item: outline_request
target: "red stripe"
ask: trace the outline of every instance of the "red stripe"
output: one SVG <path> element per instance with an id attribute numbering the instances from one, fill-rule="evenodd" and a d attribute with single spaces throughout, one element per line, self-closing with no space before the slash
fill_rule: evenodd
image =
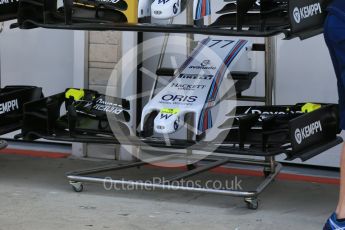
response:
<path id="1" fill-rule="evenodd" d="M 202 16 L 206 16 L 206 0 L 203 0 L 202 9 Z"/>
<path id="2" fill-rule="evenodd" d="M 326 184 L 339 185 L 340 183 L 340 179 L 336 178 L 321 177 L 301 175 L 288 173 L 280 173 L 277 177 L 278 180 L 293 181 L 309 182 L 313 183 Z M 210 170 L 210 172 L 222 174 L 230 174 L 246 176 L 263 177 L 263 172 L 255 170 L 240 169 L 221 167 L 219 167 L 214 169 Z M 187 170 L 186 169 L 186 167 L 176 163 L 163 163 L 159 165 L 161 166 L 149 165 L 145 167 L 154 168 L 167 167 L 172 168 L 183 171 Z"/>
<path id="3" fill-rule="evenodd" d="M 70 156 L 72 154 L 56 152 L 40 151 L 29 150 L 15 149 L 5 148 L 7 149 L 0 150 L 0 154 L 9 154 L 27 156 L 34 157 L 47 158 L 51 158 L 55 159 L 62 158 L 66 158 Z"/>
<path id="4" fill-rule="evenodd" d="M 207 130 L 207 127 L 206 126 L 208 122 L 208 109 L 206 109 L 205 111 L 204 122 L 204 126 L 203 124 L 204 130 Z"/>

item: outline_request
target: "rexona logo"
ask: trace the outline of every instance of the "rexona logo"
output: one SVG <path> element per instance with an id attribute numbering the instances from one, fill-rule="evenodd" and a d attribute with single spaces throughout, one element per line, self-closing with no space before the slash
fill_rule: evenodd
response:
<path id="1" fill-rule="evenodd" d="M 0 103 L 0 114 L 4 114 L 12 111 L 17 110 L 19 109 L 18 100 L 16 99 L 2 103 Z"/>
<path id="2" fill-rule="evenodd" d="M 284 115 L 289 113 L 293 113 L 294 112 L 286 111 L 287 112 L 281 111 L 261 111 L 263 110 L 249 108 L 249 109 L 245 111 L 245 114 L 250 114 L 250 113 L 254 114 L 267 115 Z"/>
<path id="3" fill-rule="evenodd" d="M 311 17 L 317 15 L 322 14 L 322 11 L 320 3 L 316 3 L 304 7 L 298 8 L 300 7 L 295 7 L 293 12 L 293 16 L 296 23 L 300 23 L 303 20 Z"/>
<path id="4" fill-rule="evenodd" d="M 109 102 L 106 101 L 101 98 L 97 100 L 95 106 L 94 104 L 93 109 L 100 111 L 106 112 L 108 113 L 112 113 L 118 115 L 122 112 L 123 112 L 123 108 L 117 104 L 116 104 Z"/>
<path id="5" fill-rule="evenodd" d="M 300 111 L 293 111 L 289 110 L 283 111 L 265 111 L 257 109 L 250 107 L 243 113 L 248 114 L 259 114 L 260 116 L 259 120 L 262 121 L 263 118 L 267 116 L 273 115 L 277 115 L 294 114 L 301 114 L 304 112 Z"/>
<path id="6" fill-rule="evenodd" d="M 98 2 L 110 3 L 115 4 L 119 2 L 121 0 L 98 0 Z"/>
<path id="7" fill-rule="evenodd" d="M 321 121 L 317 121 L 313 123 L 300 129 L 298 127 L 295 131 L 295 139 L 298 144 L 301 144 L 304 140 L 309 138 L 314 135 L 320 132 L 322 132 L 322 128 Z"/>

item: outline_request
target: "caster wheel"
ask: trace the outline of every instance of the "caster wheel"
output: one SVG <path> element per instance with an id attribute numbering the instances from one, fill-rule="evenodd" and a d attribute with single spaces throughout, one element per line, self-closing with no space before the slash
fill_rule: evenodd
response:
<path id="1" fill-rule="evenodd" d="M 263 173 L 265 178 L 266 178 L 272 173 L 270 171 L 264 170 Z"/>
<path id="2" fill-rule="evenodd" d="M 78 192 L 82 192 L 84 188 L 82 183 L 80 182 L 70 182 L 70 184 L 71 184 L 74 191 L 80 193 Z"/>
<path id="3" fill-rule="evenodd" d="M 195 164 L 188 164 L 187 167 L 188 172 L 189 171 L 193 170 L 197 168 L 197 165 Z"/>
<path id="4" fill-rule="evenodd" d="M 259 203 L 257 198 L 245 198 L 245 200 L 244 200 L 247 205 L 247 208 L 251 210 L 257 210 L 259 206 Z"/>

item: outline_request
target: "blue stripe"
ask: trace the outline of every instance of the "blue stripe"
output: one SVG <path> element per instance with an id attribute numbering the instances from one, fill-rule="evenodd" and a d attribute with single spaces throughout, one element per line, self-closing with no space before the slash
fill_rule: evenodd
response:
<path id="1" fill-rule="evenodd" d="M 189 58 L 185 61 L 181 67 L 180 66 L 179 73 L 181 73 L 185 68 L 189 67 L 188 66 L 195 58 L 201 51 L 204 47 L 211 39 L 212 38 L 207 38 L 200 42 L 200 44 L 198 46 L 193 52 Z"/>
<path id="2" fill-rule="evenodd" d="M 221 67 L 216 74 L 216 77 L 213 82 L 211 88 L 210 92 L 206 101 L 206 103 L 202 111 L 199 121 L 198 130 L 202 132 L 204 132 L 204 121 L 205 113 L 207 112 L 209 116 L 208 115 L 208 120 L 207 129 L 211 128 L 213 125 L 212 123 L 211 110 L 208 110 L 207 103 L 214 101 L 216 99 L 219 89 L 219 87 L 223 79 L 225 73 L 228 68 L 232 62 L 245 45 L 248 42 L 244 40 L 239 40 L 236 44 L 231 50 L 224 60 Z M 220 78 L 218 85 L 216 85 L 217 79 L 218 79 Z M 213 94 L 214 90 L 216 92 Z M 212 98 L 212 94 L 214 95 Z M 232 52 L 235 51 L 234 53 Z M 229 56 L 232 55 L 231 57 Z"/>
<path id="3" fill-rule="evenodd" d="M 197 19 L 200 19 L 201 12 L 202 8 L 201 9 L 202 4 L 201 1 L 203 0 L 199 0 L 198 2 L 197 13 Z"/>
<path id="4" fill-rule="evenodd" d="M 221 83 L 224 75 L 227 69 L 237 55 L 242 49 L 247 42 L 248 41 L 240 40 L 234 47 L 228 55 L 224 60 L 223 63 L 225 63 L 225 68 L 223 65 L 219 70 L 216 75 L 216 77 L 213 82 L 212 85 L 212 89 L 208 97 L 208 102 L 213 101 L 215 100 L 219 90 L 219 86 Z M 216 83 L 219 78 L 220 80 L 217 85 Z M 232 53 L 235 49 L 235 53 L 232 54 Z M 229 60 L 230 55 L 234 55 L 232 56 Z M 212 92 L 215 91 L 215 93 Z M 226 60 L 229 59 L 228 61 Z"/>

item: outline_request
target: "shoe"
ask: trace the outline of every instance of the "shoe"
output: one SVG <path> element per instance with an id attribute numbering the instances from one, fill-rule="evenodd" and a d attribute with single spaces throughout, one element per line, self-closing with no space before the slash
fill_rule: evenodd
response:
<path id="1" fill-rule="evenodd" d="M 329 219 L 327 221 L 323 229 L 324 230 L 345 230 L 345 221 L 343 222 L 339 222 L 337 219 L 336 213 L 333 213 Z"/>

